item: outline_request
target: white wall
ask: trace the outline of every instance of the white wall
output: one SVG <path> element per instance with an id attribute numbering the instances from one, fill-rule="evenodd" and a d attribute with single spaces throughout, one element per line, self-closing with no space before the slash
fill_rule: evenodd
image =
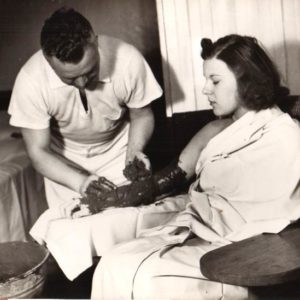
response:
<path id="1" fill-rule="evenodd" d="M 39 34 L 44 21 L 54 10 L 63 6 L 67 6 L 75 8 L 88 18 L 92 24 L 96 32 L 107 34 L 121 38 L 133 44 L 143 53 L 153 69 L 156 76 L 159 77 L 161 72 L 160 65 L 160 61 L 159 42 L 156 11 L 155 0 L 0 0 L 0 90 L 11 90 L 16 76 L 20 68 L 24 63 L 33 53 L 39 49 Z"/>

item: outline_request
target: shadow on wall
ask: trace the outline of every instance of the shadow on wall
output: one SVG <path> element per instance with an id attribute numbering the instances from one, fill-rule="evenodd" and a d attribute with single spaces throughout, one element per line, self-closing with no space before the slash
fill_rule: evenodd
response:
<path id="1" fill-rule="evenodd" d="M 275 58 L 273 60 L 277 66 L 281 76 L 283 80 L 283 84 L 289 88 L 292 95 L 300 94 L 294 91 L 299 91 L 299 81 L 298 81 L 300 69 L 300 45 L 298 41 L 289 41 L 285 44 L 278 44 L 268 51 L 275 54 L 270 56 Z M 275 59 L 276 57 L 280 57 L 280 62 Z M 283 58 L 286 57 L 286 59 Z M 287 85 L 288 82 L 288 87 Z"/>
<path id="2" fill-rule="evenodd" d="M 7 91 L 0 91 L 0 110 L 7 110 L 9 103 L 9 102 L 11 95 L 11 91 L 9 90 Z"/>
<path id="3" fill-rule="evenodd" d="M 168 90 L 168 94 L 165 96 L 169 98 L 167 99 L 166 100 L 166 105 L 175 105 L 180 102 L 184 102 L 185 100 L 185 95 L 181 85 L 179 81 L 178 80 L 178 76 L 174 70 L 172 66 L 167 61 L 163 60 L 163 64 L 165 67 L 167 73 L 165 77 L 165 83 L 167 86 L 166 90 Z"/>

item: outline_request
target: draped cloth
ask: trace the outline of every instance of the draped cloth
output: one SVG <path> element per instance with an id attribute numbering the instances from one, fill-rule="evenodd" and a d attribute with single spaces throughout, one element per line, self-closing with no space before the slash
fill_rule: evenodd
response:
<path id="1" fill-rule="evenodd" d="M 199 262 L 202 255 L 215 248 L 265 232 L 277 233 L 300 217 L 300 190 L 299 186 L 300 172 L 300 132 L 299 125 L 276 107 L 258 112 L 248 112 L 211 140 L 201 154 L 196 167 L 197 178 L 191 186 L 188 194 L 190 201 L 184 211 L 177 214 L 167 224 L 140 232 L 138 239 L 117 246 L 108 254 L 103 256 L 95 271 L 92 289 L 92 299 L 99 299 L 250 299 L 246 288 L 208 281 L 201 273 Z"/>
<path id="2" fill-rule="evenodd" d="M 51 208 L 45 211 L 31 229 L 30 233 L 33 238 L 41 244 L 45 243 L 58 264 L 65 275 L 69 280 L 73 280 L 93 264 L 93 256 L 101 256 L 108 252 L 116 244 L 134 239 L 142 232 L 146 229 L 154 227 L 165 223 L 178 213 L 184 209 L 189 199 L 188 197 L 179 197 L 176 202 L 167 200 L 159 201 L 148 206 L 117 208 L 111 208 L 99 213 L 89 216 L 81 218 L 69 219 L 60 217 L 60 207 Z"/>

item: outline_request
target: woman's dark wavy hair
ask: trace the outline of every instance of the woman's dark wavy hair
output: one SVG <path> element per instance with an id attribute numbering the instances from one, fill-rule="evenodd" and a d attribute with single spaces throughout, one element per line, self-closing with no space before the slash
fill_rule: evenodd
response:
<path id="1" fill-rule="evenodd" d="M 43 52 L 47 56 L 54 56 L 62 62 L 77 63 L 82 59 L 84 52 L 84 47 L 90 42 L 89 40 L 93 31 L 92 27 L 87 19 L 73 9 L 69 8 L 61 8 L 53 13 L 44 23 L 41 33 L 40 41 Z"/>
<path id="2" fill-rule="evenodd" d="M 285 87 L 281 86 L 279 73 L 275 65 L 266 53 L 258 43 L 256 38 L 232 34 L 219 39 L 214 43 L 209 39 L 205 38 L 201 40 L 202 51 L 201 55 L 204 60 L 214 58 L 214 57 L 225 62 L 228 67 L 234 74 L 237 80 L 238 92 L 243 105 L 249 109 L 259 111 L 259 110 L 271 107 L 277 102 L 278 97 L 289 94 L 289 90 Z"/>

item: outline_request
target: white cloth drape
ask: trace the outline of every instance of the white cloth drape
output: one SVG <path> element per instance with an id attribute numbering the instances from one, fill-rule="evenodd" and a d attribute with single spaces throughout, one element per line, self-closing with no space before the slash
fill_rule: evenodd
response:
<path id="1" fill-rule="evenodd" d="M 169 200 L 164 200 L 148 206 L 120 208 L 112 208 L 91 216 L 75 219 L 60 219 L 59 207 L 51 207 L 41 215 L 30 231 L 31 236 L 40 243 L 46 243 L 49 250 L 68 279 L 73 280 L 84 271 L 92 265 L 92 256 L 101 256 L 109 251 L 116 244 L 134 239 L 141 234 L 144 230 L 163 224 L 169 220 L 175 215 L 184 209 L 189 200 L 188 197 L 179 197 L 177 201 Z"/>
<path id="2" fill-rule="evenodd" d="M 44 193 L 43 178 L 34 169 L 26 152 L 23 140 L 20 138 L 15 138 L 10 135 L 13 133 L 19 133 L 18 129 L 11 127 L 8 122 L 9 117 L 6 111 L 1 111 L 0 114 L 0 243 L 12 241 L 24 241 L 28 239 L 28 234 L 29 230 L 39 216 L 47 207 L 46 199 Z"/>

